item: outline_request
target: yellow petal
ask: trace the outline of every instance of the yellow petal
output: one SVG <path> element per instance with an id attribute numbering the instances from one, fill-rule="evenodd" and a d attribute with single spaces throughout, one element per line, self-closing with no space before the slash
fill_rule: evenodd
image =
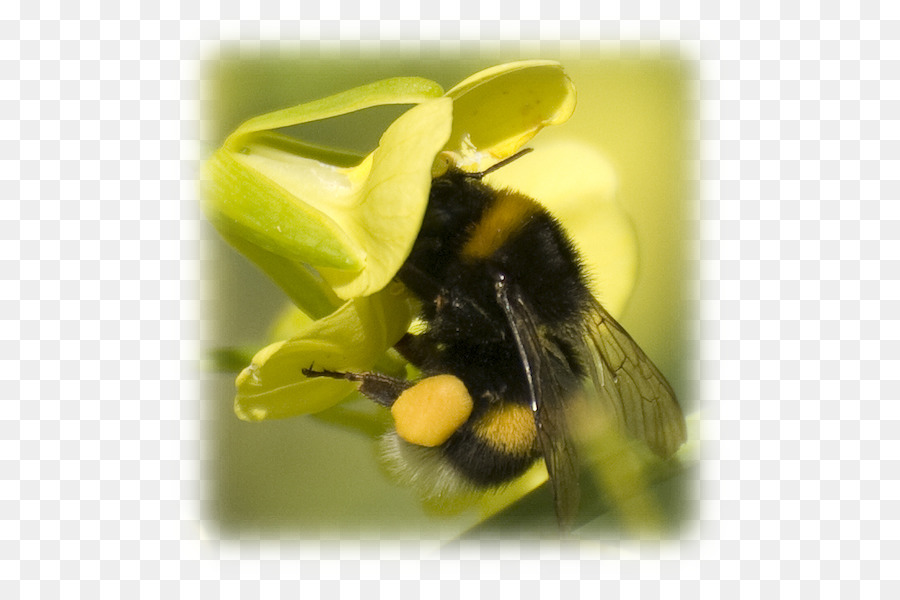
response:
<path id="1" fill-rule="evenodd" d="M 363 270 L 357 272 L 325 268 L 319 270 L 340 297 L 347 298 L 370 294 L 384 287 L 394 276 L 406 258 L 417 235 L 427 203 L 431 182 L 431 167 L 435 156 L 442 147 L 450 133 L 452 106 L 450 99 L 442 98 L 415 106 L 399 118 L 385 131 L 375 152 L 349 176 L 361 186 L 349 195 L 332 194 L 319 196 L 316 206 L 335 221 L 343 231 L 361 247 L 365 253 Z"/>
<path id="2" fill-rule="evenodd" d="M 406 331 L 417 308 L 398 284 L 372 296 L 350 300 L 331 315 L 313 322 L 296 337 L 290 340 L 273 344 L 260 351 L 236 380 L 235 412 L 241 419 L 254 421 L 314 413 L 332 406 L 355 391 L 355 385 L 347 381 L 324 378 L 306 378 L 301 370 L 313 366 L 318 369 L 359 372 L 369 370 Z"/>
<path id="3" fill-rule="evenodd" d="M 334 117 L 372 107 L 393 104 L 417 104 L 440 96 L 443 90 L 436 82 L 418 77 L 401 77 L 382 80 L 361 86 L 321 99 L 258 116 L 246 121 L 233 132 L 226 141 L 225 145 L 235 151 L 240 151 L 240 147 L 245 144 L 248 137 L 256 133 Z"/>
<path id="4" fill-rule="evenodd" d="M 558 219 L 575 243 L 584 261 L 595 295 L 613 315 L 621 314 L 634 286 L 637 270 L 637 242 L 632 225 L 627 215 L 615 201 L 616 177 L 606 157 L 593 146 L 582 142 L 567 140 L 561 140 L 538 145 L 534 151 L 487 176 L 484 181 L 496 187 L 510 187 L 525 193 L 541 203 Z"/>
<path id="5" fill-rule="evenodd" d="M 257 117 L 242 124 L 204 166 L 204 210 L 222 235 L 276 280 L 307 313 L 319 316 L 326 313 L 322 299 L 333 291 L 304 295 L 303 285 L 320 288 L 326 284 L 319 274 L 309 275 L 307 265 L 327 274 L 328 282 L 344 298 L 368 295 L 384 287 L 393 277 L 412 245 L 427 201 L 432 161 L 449 136 L 452 113 L 451 100 L 439 97 L 443 90 L 435 83 L 421 78 L 398 78 L 374 83 L 330 97 Z M 407 111 L 385 133 L 376 152 L 348 167 L 348 155 L 296 142 L 269 129 L 332 117 L 372 106 L 404 103 L 423 103 Z"/>
<path id="6" fill-rule="evenodd" d="M 447 96 L 453 99 L 453 130 L 445 149 L 459 155 L 458 164 L 467 170 L 478 171 L 515 152 L 545 126 L 565 122 L 574 110 L 576 98 L 574 86 L 559 64 L 552 61 L 535 60 L 510 63 L 487 69 L 468 78 L 447 92 Z"/>

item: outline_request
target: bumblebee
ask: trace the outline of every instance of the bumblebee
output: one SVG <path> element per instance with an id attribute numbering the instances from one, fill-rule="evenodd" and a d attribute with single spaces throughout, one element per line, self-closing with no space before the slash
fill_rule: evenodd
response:
<path id="1" fill-rule="evenodd" d="M 510 482 L 542 458 L 546 464 L 560 526 L 570 526 L 576 514 L 580 495 L 576 446 L 572 438 L 572 406 L 580 401 L 600 407 L 621 430 L 645 442 L 657 454 L 667 458 L 686 440 L 684 418 L 671 386 L 636 343 L 592 295 L 577 250 L 558 221 L 534 199 L 510 189 L 495 189 L 482 182 L 482 177 L 522 155 L 525 150 L 481 172 L 471 174 L 451 165 L 444 174 L 434 178 L 420 231 L 397 277 L 422 303 L 423 332 L 404 336 L 395 348 L 424 374 L 415 383 L 377 373 L 349 373 L 304 368 L 305 375 L 341 378 L 357 382 L 361 393 L 392 411 L 397 430 L 386 438 L 387 453 L 401 475 L 438 496 L 461 485 L 473 488 L 491 488 Z"/>

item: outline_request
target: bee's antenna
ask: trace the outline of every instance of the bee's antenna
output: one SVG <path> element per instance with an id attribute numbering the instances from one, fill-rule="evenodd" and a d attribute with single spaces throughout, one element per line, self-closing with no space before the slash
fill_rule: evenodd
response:
<path id="1" fill-rule="evenodd" d="M 467 173 L 466 176 L 480 180 L 485 176 L 503 167 L 529 153 L 534 149 L 532 148 L 525 148 L 508 157 L 480 172 L 472 173 Z"/>

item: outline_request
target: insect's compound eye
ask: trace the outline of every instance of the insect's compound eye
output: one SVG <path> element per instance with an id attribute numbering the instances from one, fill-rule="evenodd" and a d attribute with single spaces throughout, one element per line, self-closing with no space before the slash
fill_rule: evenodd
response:
<path id="1" fill-rule="evenodd" d="M 499 293 L 505 291 L 508 285 L 506 274 L 501 271 L 496 270 L 492 270 L 491 275 L 494 281 L 494 285 L 495 291 Z"/>

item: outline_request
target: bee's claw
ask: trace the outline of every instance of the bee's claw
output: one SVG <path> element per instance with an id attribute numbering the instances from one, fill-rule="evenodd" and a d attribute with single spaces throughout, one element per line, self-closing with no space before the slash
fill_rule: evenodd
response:
<path id="1" fill-rule="evenodd" d="M 320 370 L 315 370 L 313 364 L 308 368 L 304 368 L 300 371 L 308 378 L 323 377 L 327 377 L 335 379 L 345 379 L 355 381 L 358 379 L 358 374 L 345 372 L 333 371 L 324 369 Z"/>

